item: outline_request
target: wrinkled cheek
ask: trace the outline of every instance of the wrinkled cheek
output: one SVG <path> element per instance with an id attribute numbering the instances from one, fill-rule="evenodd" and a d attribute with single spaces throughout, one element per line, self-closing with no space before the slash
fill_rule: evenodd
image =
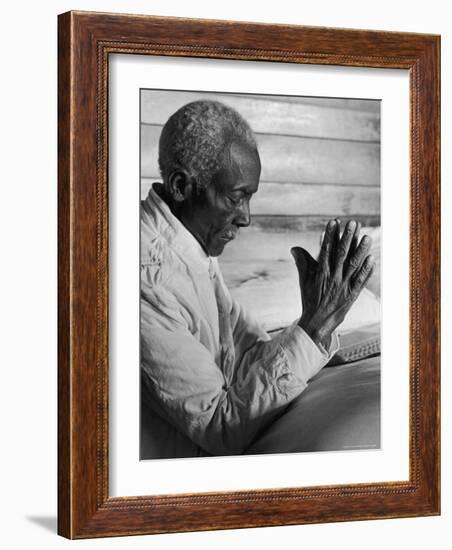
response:
<path id="1" fill-rule="evenodd" d="M 223 232 L 231 227 L 234 216 L 229 213 L 230 212 L 225 212 L 220 210 L 220 211 L 215 212 L 212 219 L 213 223 L 211 227 L 211 235 L 217 235 Z"/>
<path id="2" fill-rule="evenodd" d="M 222 229 L 229 228 L 233 225 L 233 221 L 235 216 L 234 210 L 233 212 L 229 211 L 223 211 L 218 213 L 216 218 L 218 224 Z"/>

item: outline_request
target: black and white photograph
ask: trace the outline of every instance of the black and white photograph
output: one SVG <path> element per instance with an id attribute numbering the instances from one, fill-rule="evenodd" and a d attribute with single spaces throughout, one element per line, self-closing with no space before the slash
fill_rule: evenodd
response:
<path id="1" fill-rule="evenodd" d="M 314 97 L 152 89 L 140 89 L 141 223 L 140 234 L 140 460 L 200 457 L 380 449 L 381 400 L 380 381 L 380 103 L 379 99 Z"/>

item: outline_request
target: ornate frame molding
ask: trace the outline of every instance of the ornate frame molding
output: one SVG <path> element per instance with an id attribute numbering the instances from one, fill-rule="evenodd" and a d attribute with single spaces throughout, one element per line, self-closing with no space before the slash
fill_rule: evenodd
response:
<path id="1" fill-rule="evenodd" d="M 58 386 L 59 408 L 58 532 L 65 537 L 75 538 L 308 523 L 439 514 L 440 485 L 439 398 L 439 317 L 440 213 L 439 36 L 338 29 L 81 12 L 69 12 L 59 16 L 59 100 L 58 161 L 59 255 Z M 108 497 L 108 61 L 111 54 L 161 55 L 407 69 L 410 73 L 411 142 L 410 271 L 410 481 L 348 485 L 138 497 Z"/>

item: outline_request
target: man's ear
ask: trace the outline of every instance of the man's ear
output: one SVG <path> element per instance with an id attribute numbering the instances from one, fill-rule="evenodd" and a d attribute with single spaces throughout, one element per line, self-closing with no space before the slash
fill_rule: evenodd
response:
<path id="1" fill-rule="evenodd" d="M 192 197 L 194 193 L 195 185 L 195 180 L 189 173 L 184 170 L 176 170 L 170 174 L 168 178 L 168 190 L 172 197 L 175 202 L 182 202 Z"/>

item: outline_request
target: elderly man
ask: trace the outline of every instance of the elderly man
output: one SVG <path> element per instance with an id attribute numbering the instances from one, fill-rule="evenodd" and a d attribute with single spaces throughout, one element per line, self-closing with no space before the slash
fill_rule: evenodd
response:
<path id="1" fill-rule="evenodd" d="M 241 228 L 250 224 L 250 200 L 258 189 L 261 167 L 255 138 L 248 124 L 236 111 L 218 102 L 201 100 L 185 105 L 169 118 L 162 131 L 159 144 L 159 163 L 163 183 L 155 183 L 142 205 L 141 222 L 141 459 L 243 454 L 259 433 L 281 414 L 290 402 L 302 393 L 308 382 L 329 360 L 338 348 L 335 331 L 372 273 L 373 261 L 369 255 L 370 239 L 365 237 L 358 243 L 359 226 L 349 221 L 341 235 L 340 222 L 332 220 L 327 225 L 318 260 L 314 260 L 304 249 L 297 247 L 292 250 L 299 276 L 302 301 L 299 318 L 272 339 L 230 295 L 225 285 L 216 259 Z"/>

